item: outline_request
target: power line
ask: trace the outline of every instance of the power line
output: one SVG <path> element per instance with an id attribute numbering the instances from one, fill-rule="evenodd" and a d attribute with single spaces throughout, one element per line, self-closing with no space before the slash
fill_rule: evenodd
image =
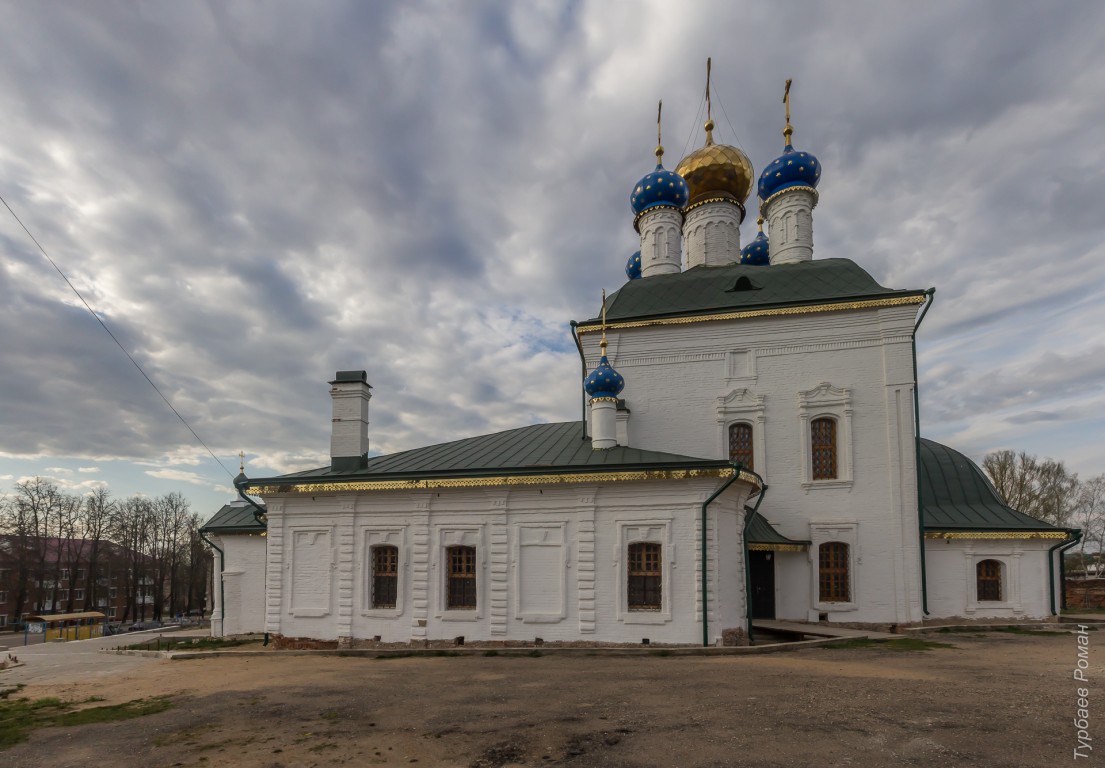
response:
<path id="1" fill-rule="evenodd" d="M 234 476 L 193 429 L 137 361 L 126 349 L 100 316 L 93 310 L 83 296 L 49 255 L 44 248 L 3 197 L 0 194 L 0 200 L 44 256 L 93 317 L 171 410 L 194 437 L 233 481 Z"/>

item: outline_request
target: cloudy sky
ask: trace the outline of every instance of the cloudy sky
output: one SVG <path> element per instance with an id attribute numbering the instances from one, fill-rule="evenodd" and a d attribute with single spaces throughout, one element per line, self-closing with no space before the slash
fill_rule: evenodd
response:
<path id="1" fill-rule="evenodd" d="M 373 451 L 387 452 L 535 422 L 572 419 L 578 412 L 578 360 L 566 323 L 593 315 L 601 288 L 617 290 L 636 240 L 627 203 L 630 187 L 652 165 L 656 100 L 663 97 L 669 168 L 699 143 L 705 58 L 713 55 L 717 139 L 744 148 L 758 171 L 781 150 L 783 80 L 794 77 L 795 144 L 823 160 L 814 256 L 852 258 L 886 286 L 938 289 L 919 339 L 923 432 L 975 456 L 1005 446 L 1062 459 L 1085 476 L 1105 472 L 1105 135 L 1105 5 L 1096 2 L 1040 3 L 533 2 L 43 3 L 0 1 L 0 192 L 119 339 L 232 473 L 241 449 L 253 477 L 327 463 L 330 405 L 326 383 L 335 370 L 366 368 L 374 388 L 370 428 Z M 0 491 L 26 476 L 44 475 L 77 492 L 105 483 L 117 495 L 182 491 L 205 517 L 231 496 L 230 481 L 78 301 L 5 208 L 0 209 Z"/>

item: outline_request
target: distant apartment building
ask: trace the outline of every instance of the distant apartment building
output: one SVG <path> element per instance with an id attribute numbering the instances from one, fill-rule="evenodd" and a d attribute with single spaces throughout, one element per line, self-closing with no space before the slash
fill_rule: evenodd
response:
<path id="1" fill-rule="evenodd" d="M 29 616 L 90 610 L 103 612 L 109 620 L 120 621 L 151 618 L 155 598 L 156 581 L 143 556 L 110 541 L 82 539 L 36 539 L 2 536 L 0 540 L 0 630 L 12 629 L 23 623 Z"/>

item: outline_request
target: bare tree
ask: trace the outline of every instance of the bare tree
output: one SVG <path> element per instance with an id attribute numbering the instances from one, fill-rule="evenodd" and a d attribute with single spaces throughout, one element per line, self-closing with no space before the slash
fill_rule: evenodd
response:
<path id="1" fill-rule="evenodd" d="M 87 541 L 86 561 L 85 596 L 84 608 L 95 609 L 101 597 L 101 591 L 106 598 L 108 584 L 101 575 L 102 571 L 101 556 L 104 550 L 104 543 L 111 517 L 115 511 L 115 504 L 106 488 L 100 487 L 85 497 L 81 510 L 80 526 L 83 538 Z"/>
<path id="2" fill-rule="evenodd" d="M 1086 553 L 1088 546 L 1092 555 L 1096 554 L 1099 561 L 1105 542 L 1105 474 L 1101 474 L 1080 483 L 1080 491 L 1072 518 L 1072 525 L 1081 529 L 1083 535 L 1079 549 L 1080 558 L 1088 578 L 1089 574 L 1088 559 Z"/>
<path id="3" fill-rule="evenodd" d="M 1069 526 L 1081 492 L 1077 474 L 1069 472 L 1063 462 L 1039 458 L 1025 452 L 1017 453 L 1009 449 L 987 454 L 983 460 L 983 468 L 998 492 L 1009 506 L 1023 513 L 1045 522 L 1061 527 Z"/>

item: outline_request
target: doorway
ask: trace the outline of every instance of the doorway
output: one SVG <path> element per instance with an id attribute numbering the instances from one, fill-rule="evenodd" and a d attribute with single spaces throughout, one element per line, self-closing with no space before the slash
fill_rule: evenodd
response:
<path id="1" fill-rule="evenodd" d="M 751 598 L 751 615 L 753 619 L 775 619 L 775 573 L 774 552 L 768 551 L 749 551 Z"/>

